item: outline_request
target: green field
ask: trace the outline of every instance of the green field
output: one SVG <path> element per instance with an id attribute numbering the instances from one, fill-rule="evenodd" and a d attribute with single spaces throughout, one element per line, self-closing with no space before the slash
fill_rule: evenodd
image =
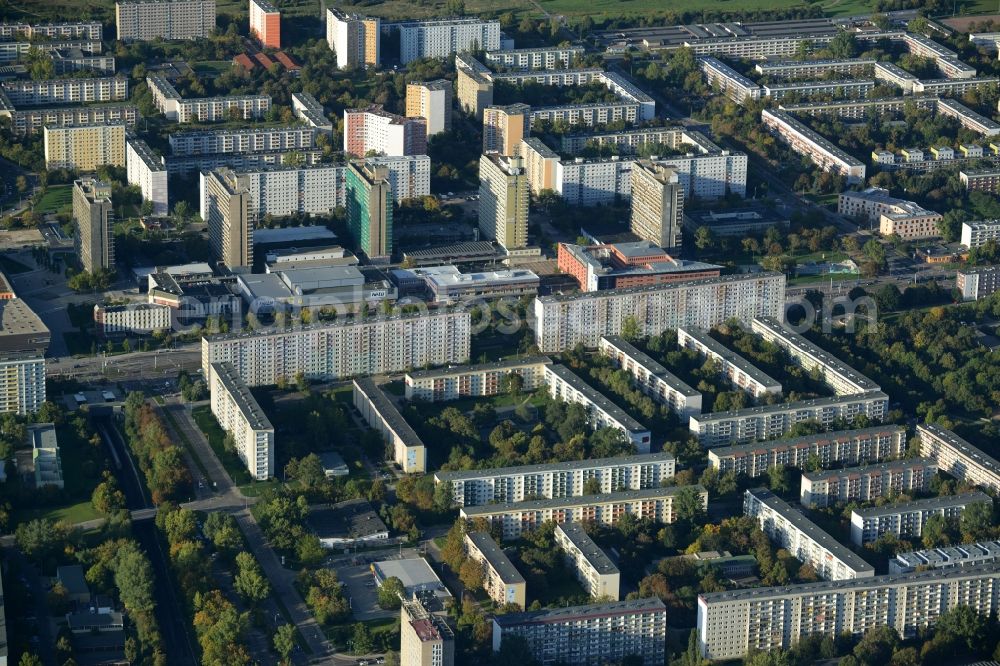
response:
<path id="1" fill-rule="evenodd" d="M 71 209 L 72 205 L 72 185 L 54 185 L 48 187 L 34 207 L 35 212 L 41 214 L 62 212 L 65 209 Z"/>
<path id="2" fill-rule="evenodd" d="M 236 454 L 225 450 L 224 444 L 225 434 L 208 406 L 203 406 L 192 410 L 192 417 L 205 435 L 215 453 L 235 484 L 240 485 L 250 483 L 252 479 L 246 467 Z"/>
<path id="3" fill-rule="evenodd" d="M 56 522 L 63 522 L 69 524 L 74 524 L 105 517 L 93 507 L 90 499 L 72 505 L 56 508 L 38 508 L 15 512 L 15 523 L 21 523 L 36 519 L 46 519 Z"/>

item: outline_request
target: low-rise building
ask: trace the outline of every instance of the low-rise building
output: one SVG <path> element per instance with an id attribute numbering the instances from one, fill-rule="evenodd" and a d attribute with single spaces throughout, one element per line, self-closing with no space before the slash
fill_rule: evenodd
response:
<path id="1" fill-rule="evenodd" d="M 865 165 L 829 141 L 794 118 L 785 111 L 765 108 L 762 112 L 762 123 L 773 133 L 777 135 L 791 147 L 793 151 L 808 157 L 823 170 L 843 175 L 849 183 L 859 183 L 865 181 Z"/>
<path id="2" fill-rule="evenodd" d="M 942 516 L 948 519 L 957 519 L 968 505 L 986 501 L 992 508 L 992 498 L 983 492 L 974 491 L 948 496 L 944 496 L 854 510 L 851 514 L 851 541 L 860 546 L 875 541 L 884 534 L 892 534 L 900 538 L 921 537 L 924 525 L 931 516 Z"/>
<path id="3" fill-rule="evenodd" d="M 27 426 L 27 435 L 31 448 L 31 458 L 33 469 L 33 482 L 34 488 L 38 489 L 48 486 L 63 488 L 64 484 L 63 472 L 55 425 L 51 423 L 41 423 Z"/>
<path id="4" fill-rule="evenodd" d="M 911 573 L 918 570 L 943 569 L 958 567 L 963 567 L 995 562 L 1000 559 L 1000 541 L 987 541 L 983 542 L 899 553 L 889 560 L 889 574 L 902 574 Z"/>
<path id="5" fill-rule="evenodd" d="M 977 300 L 988 297 L 1000 289 L 1000 266 L 986 266 L 959 270 L 956 274 L 956 288 L 961 294 L 964 301 Z"/>
<path id="6" fill-rule="evenodd" d="M 451 484 L 453 502 L 459 506 L 479 506 L 496 503 L 517 503 L 535 497 L 553 499 L 583 496 L 585 488 L 591 480 L 595 480 L 604 494 L 614 492 L 619 489 L 638 490 L 658 488 L 675 475 L 676 461 L 672 453 L 657 453 L 499 468 L 457 471 L 439 471 L 434 474 L 435 484 Z"/>
<path id="7" fill-rule="evenodd" d="M 451 303 L 464 300 L 510 298 L 518 298 L 537 294 L 540 281 L 539 276 L 530 270 L 519 268 L 462 273 L 459 268 L 453 265 L 445 265 L 403 269 L 397 269 L 394 273 L 404 272 L 423 282 L 427 293 L 436 303 Z"/>
<path id="8" fill-rule="evenodd" d="M 640 390 L 657 402 L 665 405 L 682 419 L 694 414 L 702 413 L 702 395 L 649 356 L 642 352 L 619 336 L 602 336 L 598 348 L 600 352 L 611 359 L 613 364 L 629 373 Z"/>
<path id="9" fill-rule="evenodd" d="M 814 421 L 827 430 L 841 423 L 849 425 L 856 417 L 863 417 L 870 422 L 882 422 L 888 409 L 889 397 L 881 390 L 780 404 L 758 406 L 737 410 L 690 416 L 689 428 L 697 437 L 702 446 L 709 448 L 776 438 L 786 435 L 797 422 Z"/>
<path id="10" fill-rule="evenodd" d="M 112 305 L 94 304 L 93 315 L 97 335 L 106 338 L 111 337 L 126 336 L 130 334 L 141 335 L 151 335 L 157 331 L 168 331 L 171 327 L 172 321 L 172 310 L 169 306 L 146 303 L 135 303 L 123 305 Z"/>
<path id="11" fill-rule="evenodd" d="M 767 394 L 780 394 L 783 390 L 781 384 L 738 354 L 729 349 L 713 338 L 708 332 L 693 328 L 677 328 L 677 342 L 681 348 L 693 350 L 703 357 L 712 360 L 718 367 L 720 373 L 736 388 L 748 392 L 753 398 L 760 398 Z"/>
<path id="12" fill-rule="evenodd" d="M 682 281 L 716 277 L 720 275 L 721 266 L 673 257 L 662 248 L 649 241 L 636 241 L 612 244 L 584 246 L 567 243 L 559 243 L 557 253 L 557 264 L 561 272 L 569 274 L 575 279 L 581 290 L 586 292 L 663 284 Z"/>
<path id="13" fill-rule="evenodd" d="M 468 556 L 483 566 L 483 588 L 496 605 L 517 604 L 522 610 L 526 608 L 526 583 L 524 578 L 488 532 L 474 531 L 466 534 L 464 538 L 465 549 Z"/>
<path id="14" fill-rule="evenodd" d="M 899 460 L 864 466 L 803 473 L 801 485 L 801 504 L 815 508 L 850 502 L 867 502 L 883 496 L 929 491 L 931 480 L 935 477 L 938 468 L 935 462 L 927 458 L 916 458 Z"/>
<path id="15" fill-rule="evenodd" d="M 420 438 L 400 413 L 394 404 L 371 378 L 366 377 L 353 380 L 353 399 L 354 405 L 368 424 L 381 435 L 392 447 L 394 454 L 393 460 L 407 473 L 422 473 L 426 471 L 426 447 Z"/>
<path id="16" fill-rule="evenodd" d="M 324 548 L 333 549 L 356 548 L 360 546 L 384 544 L 389 538 L 389 529 L 368 501 L 363 499 L 354 499 L 332 505 L 311 505 L 306 521 L 309 528 L 317 537 Z"/>
<path id="17" fill-rule="evenodd" d="M 223 430 L 234 439 L 236 452 L 254 479 L 265 480 L 275 475 L 274 450 L 274 428 L 232 363 L 211 363 L 208 378 L 211 400 L 211 410 Z"/>
<path id="18" fill-rule="evenodd" d="M 940 470 L 946 472 L 961 481 L 994 491 L 1000 490 L 1000 461 L 957 435 L 951 431 L 931 423 L 918 424 L 916 431 L 920 441 L 920 455 L 935 461 Z"/>
<path id="19" fill-rule="evenodd" d="M 817 574 L 827 580 L 839 580 L 874 577 L 874 567 L 811 521 L 799 510 L 793 507 L 765 487 L 745 491 L 744 498 L 744 514 L 756 519 L 763 531 L 781 547 L 787 549 L 792 556 L 813 567 Z"/>
<path id="20" fill-rule="evenodd" d="M 822 433 L 795 438 L 755 442 L 741 445 L 713 448 L 708 451 L 709 465 L 723 474 L 731 471 L 739 475 L 757 477 L 766 473 L 770 467 L 780 466 L 806 469 L 812 459 L 825 468 L 835 464 L 851 464 L 870 463 L 898 458 L 906 451 L 906 429 L 900 426 L 887 425 L 861 429 Z"/>
<path id="21" fill-rule="evenodd" d="M 634 445 L 637 453 L 649 453 L 651 442 L 650 431 L 597 391 L 565 366 L 559 365 L 547 365 L 544 369 L 544 380 L 551 398 L 583 405 L 587 411 L 590 424 L 595 430 L 605 427 L 613 428 L 622 432 L 627 441 Z"/>
<path id="22" fill-rule="evenodd" d="M 451 366 L 442 368 L 409 372 L 405 375 L 405 396 L 408 401 L 416 399 L 429 402 L 453 400 L 465 397 L 483 397 L 497 395 L 509 390 L 508 381 L 512 374 L 520 377 L 520 391 L 531 392 L 544 385 L 544 367 L 551 364 L 551 359 L 545 356 L 531 356 L 522 358 L 513 358 L 485 364 Z"/>
<path id="23" fill-rule="evenodd" d="M 548 665 L 558 663 L 580 666 L 595 663 L 598 658 L 611 662 L 620 662 L 627 657 L 638 656 L 642 664 L 662 664 L 666 657 L 666 607 L 658 598 L 645 599 L 499 615 L 493 617 L 493 652 L 501 650 L 505 636 L 518 636 L 524 640 L 531 655 L 542 663 Z"/>
<path id="24" fill-rule="evenodd" d="M 989 168 L 971 169 L 962 169 L 959 173 L 960 182 L 969 192 L 978 191 L 991 193 L 995 193 L 1000 190 L 1000 167 L 987 167 Z"/>
<path id="25" fill-rule="evenodd" d="M 879 231 L 884 236 L 896 235 L 905 240 L 932 238 L 940 236 L 938 224 L 942 218 L 941 214 L 925 209 L 914 202 L 891 197 L 886 190 L 878 188 L 869 188 L 861 192 L 847 191 L 840 194 L 838 198 L 838 214 L 879 222 Z"/>
<path id="26" fill-rule="evenodd" d="M 620 597 L 620 572 L 608 556 L 591 538 L 579 523 L 563 523 L 556 526 L 553 535 L 554 543 L 563 553 L 565 562 L 575 573 L 578 581 L 591 596 L 597 599 L 610 598 L 611 601 L 618 601 Z"/>
<path id="27" fill-rule="evenodd" d="M 291 95 L 292 107 L 294 115 L 311 127 L 331 135 L 333 131 L 333 125 L 331 120 L 327 117 L 323 105 L 310 94 L 306 92 L 298 92 Z"/>

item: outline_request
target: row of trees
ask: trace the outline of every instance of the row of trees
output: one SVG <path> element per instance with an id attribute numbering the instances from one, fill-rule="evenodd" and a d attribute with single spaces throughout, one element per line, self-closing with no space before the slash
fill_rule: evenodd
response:
<path id="1" fill-rule="evenodd" d="M 124 406 L 125 422 L 128 444 L 143 473 L 154 504 L 158 505 L 166 501 L 176 501 L 190 494 L 191 487 L 191 477 L 184 460 L 182 451 L 168 436 L 164 424 L 152 405 L 148 404 L 143 392 L 128 393 Z"/>

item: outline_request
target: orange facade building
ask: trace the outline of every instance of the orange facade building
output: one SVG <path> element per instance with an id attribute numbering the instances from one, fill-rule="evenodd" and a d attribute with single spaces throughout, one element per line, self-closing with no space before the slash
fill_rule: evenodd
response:
<path id="1" fill-rule="evenodd" d="M 267 0 L 250 0 L 249 4 L 250 24 L 250 32 L 263 46 L 276 49 L 281 48 L 280 11 Z"/>

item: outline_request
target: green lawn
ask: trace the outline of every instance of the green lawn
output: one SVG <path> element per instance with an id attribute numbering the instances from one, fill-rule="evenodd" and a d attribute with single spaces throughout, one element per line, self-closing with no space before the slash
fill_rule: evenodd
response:
<path id="1" fill-rule="evenodd" d="M 198 62 L 193 65 L 193 69 L 198 73 L 213 74 L 221 74 L 229 71 L 232 67 L 232 61 L 226 60 L 220 60 L 216 61 L 204 61 Z"/>
<path id="2" fill-rule="evenodd" d="M 72 185 L 53 185 L 48 187 L 35 206 L 34 211 L 40 214 L 61 212 L 65 209 L 71 209 L 72 205 Z"/>
<path id="3" fill-rule="evenodd" d="M 846 253 L 835 251 L 818 251 L 800 255 L 794 256 L 795 261 L 800 264 L 811 263 L 821 263 L 825 262 L 832 263 L 836 263 L 844 261 L 849 258 Z"/>
<path id="4" fill-rule="evenodd" d="M 856 274 L 829 274 L 825 275 L 812 275 L 797 277 L 789 277 L 786 282 L 788 286 L 807 284 L 829 282 L 832 278 L 833 282 L 851 281 L 860 279 L 860 275 Z"/>
<path id="5" fill-rule="evenodd" d="M 13 275 L 27 272 L 32 270 L 31 268 L 23 263 L 13 259 L 5 255 L 0 255 L 0 268 L 2 268 L 5 273 Z"/>
<path id="6" fill-rule="evenodd" d="M 250 483 L 252 479 L 244 464 L 235 453 L 226 451 L 224 446 L 225 434 L 207 405 L 192 409 L 193 418 L 208 440 L 213 450 L 236 485 L 242 485 Z"/>
<path id="7" fill-rule="evenodd" d="M 95 509 L 90 501 L 86 500 L 79 503 L 57 508 L 39 508 L 25 509 L 15 513 L 15 523 L 20 523 L 36 519 L 48 519 L 55 522 L 62 522 L 73 524 L 105 517 Z"/>

